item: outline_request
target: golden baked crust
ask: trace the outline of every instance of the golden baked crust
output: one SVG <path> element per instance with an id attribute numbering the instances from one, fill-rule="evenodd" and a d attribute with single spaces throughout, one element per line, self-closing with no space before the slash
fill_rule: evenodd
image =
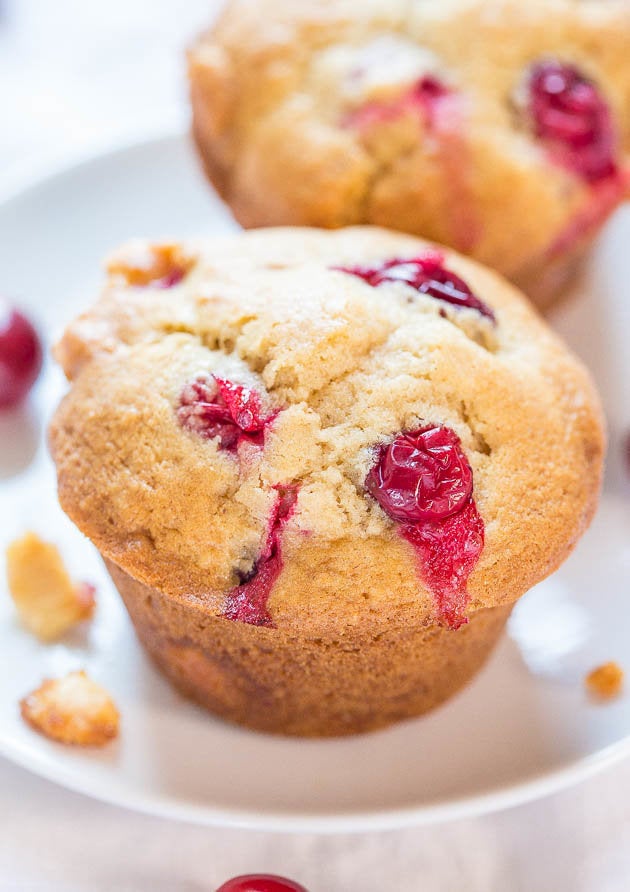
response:
<path id="1" fill-rule="evenodd" d="M 268 610 L 277 629 L 337 639 L 369 626 L 372 631 L 421 625 L 435 620 L 433 599 L 416 574 L 412 549 L 364 487 L 374 445 L 423 422 L 447 425 L 458 434 L 474 474 L 474 497 L 485 526 L 485 548 L 469 581 L 470 611 L 511 603 L 563 561 L 592 517 L 598 495 L 604 442 L 599 404 L 587 373 L 512 287 L 495 274 L 449 251 L 444 259 L 496 313 L 496 326 L 474 310 L 456 308 L 420 294 L 409 300 L 409 285 L 387 282 L 373 288 L 359 278 L 331 267 L 416 255 L 428 246 L 415 238 L 368 227 L 329 232 L 293 229 L 250 232 L 232 238 L 180 246 L 189 270 L 183 281 L 170 288 L 127 285 L 124 256 L 118 256 L 101 301 L 69 326 L 56 352 L 73 385 L 53 418 L 50 436 L 62 507 L 104 555 L 138 581 L 213 615 L 222 615 L 227 592 L 252 569 L 261 551 L 278 484 L 298 486 L 296 509 L 284 524 L 282 544 L 284 567 L 272 591 Z M 201 373 L 214 373 L 257 389 L 269 410 L 280 410 L 261 449 L 251 450 L 245 462 L 180 426 L 176 411 L 183 387 Z M 139 245 L 127 249 L 132 271 Z"/>
<path id="2" fill-rule="evenodd" d="M 194 134 L 206 171 L 239 220 L 246 227 L 289 224 L 335 227 L 367 222 L 406 231 L 450 245 L 495 268 L 541 297 L 553 292 L 600 225 L 623 198 L 627 186 L 630 145 L 630 68 L 626 62 L 630 33 L 630 7 L 625 0 L 443 0 L 438 3 L 411 3 L 400 0 L 304 0 L 298 2 L 230 0 L 214 27 L 200 36 L 188 54 Z M 527 126 L 520 107 L 524 81 L 533 63 L 551 58 L 577 67 L 600 88 L 618 128 L 620 177 L 597 187 L 554 162 Z M 433 126 L 418 112 L 385 115 L 369 127 L 352 124 L 358 110 L 389 106 L 427 74 L 463 100 L 453 120 Z"/>
<path id="3" fill-rule="evenodd" d="M 511 606 L 476 611 L 469 623 L 455 632 L 437 624 L 401 628 L 365 627 L 348 631 L 340 629 L 330 637 L 314 637 L 306 624 L 301 631 L 263 628 L 208 615 L 199 603 L 182 602 L 138 582 L 111 562 L 105 562 L 123 599 L 141 641 L 158 666 L 180 691 L 223 718 L 260 731 L 303 736 L 336 736 L 368 731 L 430 710 L 457 692 L 486 661 L 508 618 Z"/>

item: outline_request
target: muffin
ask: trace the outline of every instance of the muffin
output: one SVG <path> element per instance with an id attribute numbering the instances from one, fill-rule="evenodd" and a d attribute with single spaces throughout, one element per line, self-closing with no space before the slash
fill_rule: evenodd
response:
<path id="1" fill-rule="evenodd" d="M 218 715 L 256 729 L 300 735 L 337 735 L 364 731 L 425 712 L 455 693 L 485 661 L 518 598 L 563 562 L 588 523 L 597 504 L 604 440 L 599 405 L 587 373 L 510 284 L 471 260 L 405 235 L 366 226 L 333 231 L 293 228 L 254 231 L 219 240 L 180 244 L 131 243 L 110 260 L 108 284 L 98 303 L 69 326 L 55 351 L 72 385 L 53 418 L 50 436 L 62 507 L 102 554 L 144 646 L 176 686 Z"/>
<path id="2" fill-rule="evenodd" d="M 624 0 L 443 0 L 439 4 L 390 0 L 283 3 L 279 0 L 230 0 L 217 23 L 188 52 L 194 136 L 208 176 L 244 227 L 301 224 L 333 228 L 365 222 L 404 231 L 449 245 L 497 269 L 520 286 L 542 307 L 569 282 L 593 236 L 628 193 L 630 137 L 630 5 Z"/>

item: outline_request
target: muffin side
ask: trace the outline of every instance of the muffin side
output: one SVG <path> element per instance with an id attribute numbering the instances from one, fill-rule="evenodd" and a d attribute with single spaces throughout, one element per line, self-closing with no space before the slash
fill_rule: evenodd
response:
<path id="1" fill-rule="evenodd" d="M 308 737 L 339 736 L 374 730 L 400 720 L 424 714 L 457 693 L 484 664 L 501 633 L 510 613 L 511 606 L 483 609 L 473 614 L 468 624 L 456 632 L 435 624 L 417 628 L 401 629 L 386 627 L 363 636 L 314 638 L 307 633 L 265 629 L 209 615 L 197 604 L 186 604 L 138 582 L 110 561 L 105 561 L 133 622 L 139 639 L 157 665 L 182 693 L 222 718 L 264 732 Z"/>

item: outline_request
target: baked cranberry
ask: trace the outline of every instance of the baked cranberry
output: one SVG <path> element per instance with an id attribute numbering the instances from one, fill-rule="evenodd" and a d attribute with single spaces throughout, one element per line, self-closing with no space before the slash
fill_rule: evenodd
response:
<path id="1" fill-rule="evenodd" d="M 440 521 L 459 511 L 470 498 L 472 491 L 472 472 L 460 445 L 459 437 L 451 430 L 439 425 L 399 434 L 390 445 L 381 447 L 378 460 L 368 473 L 365 486 L 387 514 L 395 520 L 405 523 L 414 523 L 418 521 Z"/>
<path id="2" fill-rule="evenodd" d="M 233 878 L 220 886 L 217 892 L 308 892 L 301 884 L 279 876 L 267 874 L 251 874 Z"/>
<path id="3" fill-rule="evenodd" d="M 24 399 L 38 376 L 42 363 L 42 348 L 37 334 L 33 326 L 25 316 L 0 300 L 0 409 L 16 405 Z"/>
<path id="4" fill-rule="evenodd" d="M 416 83 L 408 95 L 408 101 L 420 106 L 424 115 L 427 128 L 431 129 L 435 126 L 440 110 L 443 106 L 445 100 L 449 100 L 455 95 L 453 91 L 447 87 L 434 75 L 426 75 Z"/>
<path id="5" fill-rule="evenodd" d="M 347 267 L 334 267 L 339 270 L 359 277 L 374 287 L 386 282 L 403 282 L 421 293 L 456 306 L 471 308 L 494 321 L 494 312 L 473 293 L 465 281 L 443 265 L 443 255 L 438 250 L 429 250 L 423 254 L 408 259 L 393 258 L 374 265 L 359 265 Z"/>
<path id="6" fill-rule="evenodd" d="M 478 560 L 484 545 L 484 525 L 472 498 L 461 510 L 442 521 L 434 523 L 418 523 L 401 527 L 401 534 L 414 548 L 418 557 L 420 573 L 433 596 L 440 620 L 451 629 L 456 629 L 467 622 L 465 611 L 468 600 L 467 581 Z"/>
<path id="7" fill-rule="evenodd" d="M 265 429 L 273 419 L 273 414 L 264 414 L 259 394 L 243 385 L 234 383 L 215 375 L 211 378 L 201 377 L 184 386 L 180 396 L 180 404 L 177 412 L 178 418 L 183 427 L 207 439 L 219 437 L 221 449 L 235 450 L 242 438 L 261 446 Z"/>
<path id="8" fill-rule="evenodd" d="M 457 95 L 433 75 L 427 75 L 419 80 L 409 89 L 390 99 L 383 101 L 368 101 L 345 116 L 342 122 L 343 126 L 351 126 L 369 130 L 375 126 L 395 121 L 410 112 L 419 115 L 428 131 L 434 130 L 440 123 L 440 118 L 443 111 L 448 111 L 447 106 Z"/>
<path id="9" fill-rule="evenodd" d="M 156 287 L 163 289 L 168 289 L 180 283 L 184 278 L 186 274 L 186 270 L 184 268 L 174 268 L 168 273 L 161 278 L 154 281 L 152 284 Z"/>
<path id="10" fill-rule="evenodd" d="M 256 562 L 250 573 L 242 577 L 242 582 L 228 593 L 223 613 L 224 618 L 253 625 L 271 627 L 273 623 L 267 608 L 267 604 L 272 588 L 280 574 L 283 565 L 278 543 L 274 542 L 270 554 Z"/>
<path id="11" fill-rule="evenodd" d="M 388 515 L 401 525 L 400 532 L 413 546 L 419 558 L 420 571 L 428 588 L 432 592 L 441 621 L 454 629 L 467 621 L 464 612 L 467 601 L 466 583 L 482 551 L 484 542 L 484 525 L 472 498 L 473 480 L 471 469 L 455 432 L 443 426 L 427 426 L 414 431 L 400 433 L 390 445 L 380 447 L 377 460 L 366 476 L 365 487 Z"/>
<path id="12" fill-rule="evenodd" d="M 297 500 L 297 487 L 276 487 L 276 499 L 268 522 L 264 545 L 261 554 L 250 572 L 241 579 L 241 583 L 228 593 L 223 615 L 228 619 L 259 626 L 273 626 L 272 620 L 267 608 L 267 603 L 273 587 L 283 568 L 281 541 L 282 530 L 287 520 L 292 516 Z"/>
<path id="13" fill-rule="evenodd" d="M 536 136 L 544 142 L 554 160 L 592 182 L 603 179 L 616 173 L 617 167 L 615 159 L 617 139 L 609 107 L 596 85 L 581 73 L 577 67 L 549 59 L 534 65 L 530 72 L 529 87 L 529 111 Z"/>
<path id="14" fill-rule="evenodd" d="M 252 433 L 261 431 L 265 425 L 266 419 L 263 415 L 260 397 L 256 392 L 222 378 L 214 376 L 219 392 L 220 398 L 226 406 L 230 416 L 239 429 L 245 432 Z"/>
<path id="15" fill-rule="evenodd" d="M 418 131 L 418 140 L 426 138 L 427 150 L 441 170 L 449 210 L 451 242 L 466 253 L 470 253 L 482 234 L 482 226 L 475 209 L 475 200 L 471 190 L 471 177 L 474 173 L 465 123 L 466 102 L 462 94 L 448 86 L 433 74 L 427 74 L 397 95 L 384 100 L 370 100 L 342 115 L 340 123 L 342 127 L 355 129 L 361 137 L 370 140 L 383 128 L 403 120 L 412 126 L 416 122 L 424 133 Z"/>

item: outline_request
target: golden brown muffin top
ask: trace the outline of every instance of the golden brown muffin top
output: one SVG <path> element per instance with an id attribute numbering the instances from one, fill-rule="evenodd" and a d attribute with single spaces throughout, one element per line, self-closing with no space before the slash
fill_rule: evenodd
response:
<path id="1" fill-rule="evenodd" d="M 431 614 L 431 598 L 415 576 L 408 544 L 399 537 L 396 524 L 366 491 L 365 479 L 374 462 L 374 448 L 403 431 L 434 423 L 456 432 L 474 475 L 473 499 L 485 524 L 485 546 L 469 584 L 472 608 L 510 602 L 560 564 L 590 519 L 597 499 L 602 465 L 603 439 L 600 406 L 586 371 L 515 290 L 495 274 L 450 251 L 440 249 L 442 265 L 465 281 L 483 308 L 461 307 L 420 292 L 404 281 L 383 281 L 376 286 L 345 269 L 435 254 L 436 249 L 415 238 L 368 227 L 328 232 L 305 229 L 261 230 L 227 238 L 174 245 L 129 244 L 109 262 L 109 280 L 100 301 L 69 325 L 55 352 L 72 384 L 53 420 L 50 436 L 62 507 L 103 553 L 139 580 L 179 597 L 200 595 L 211 609 L 220 612 L 225 594 L 252 571 L 264 545 L 279 486 L 297 493 L 297 501 L 283 528 L 284 575 L 292 582 L 275 586 L 271 606 L 278 617 L 321 603 L 331 617 L 355 613 L 368 590 L 375 604 L 400 598 Z M 238 446 L 199 434 L 190 387 L 217 379 L 255 392 L 267 431 L 245 436 Z"/>

